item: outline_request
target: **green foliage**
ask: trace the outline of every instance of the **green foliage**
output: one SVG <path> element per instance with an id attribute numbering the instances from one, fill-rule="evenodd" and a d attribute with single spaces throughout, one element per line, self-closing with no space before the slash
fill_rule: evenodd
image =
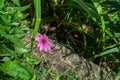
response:
<path id="1" fill-rule="evenodd" d="M 22 7 L 20 6 L 19 1 L 20 0 L 13 0 L 13 4 L 14 3 L 18 5 L 16 6 L 8 6 L 12 4 L 12 2 L 10 3 L 9 3 L 6 1 L 2 0 L 3 6 L 1 3 L 0 18 L 0 37 L 3 41 L 4 42 L 0 44 L 5 44 L 6 40 L 7 42 L 11 42 L 13 43 L 19 47 L 25 48 L 25 47 L 24 45 L 16 35 L 17 34 L 25 33 L 24 32 L 21 24 L 18 23 L 21 23 L 21 20 L 26 18 L 28 14 L 25 14 L 20 11 L 23 11 L 29 8 L 30 6 L 30 5 Z M 7 5 L 4 4 L 6 3 Z M 5 7 L 7 8 L 4 8 Z"/>
<path id="2" fill-rule="evenodd" d="M 5 0 L 0 0 L 0 11 L 4 6 L 4 4 Z"/>
<path id="3" fill-rule="evenodd" d="M 116 53 L 114 52 L 119 53 L 120 52 L 118 47 L 112 47 L 112 48 L 102 52 L 99 54 L 94 56 L 97 57 L 104 56 L 104 55 L 112 53 Z"/>
<path id="4" fill-rule="evenodd" d="M 118 74 L 116 74 L 116 80 L 119 80 L 120 70 L 119 72 L 120 58 L 119 60 L 120 54 L 119 56 L 120 50 L 120 1 L 118 0 L 113 1 L 111 0 L 32 0 L 22 0 L 24 1 L 18 0 L 0 0 L 0 59 L 1 63 L 0 64 L 0 78 L 11 80 L 28 80 L 30 79 L 35 80 L 44 79 L 48 77 L 52 79 L 59 80 L 63 79 L 70 80 L 74 80 L 77 78 L 69 74 L 69 72 L 67 69 L 65 72 L 58 74 L 60 73 L 54 73 L 52 72 L 52 68 L 50 68 L 39 60 L 28 51 L 22 41 L 16 35 L 25 33 L 25 31 L 26 31 L 24 26 L 28 25 L 28 21 L 26 20 L 33 20 L 32 24 L 28 26 L 33 27 L 34 25 L 34 33 L 32 37 L 34 38 L 38 31 L 42 32 L 40 25 L 47 23 L 48 23 L 52 24 L 50 25 L 56 27 L 56 30 L 52 32 L 48 31 L 48 35 L 62 43 L 63 43 L 70 46 L 66 46 L 79 55 L 91 60 L 97 64 L 105 62 L 113 71 L 118 72 Z M 34 41 L 32 41 L 33 45 Z"/>
<path id="5" fill-rule="evenodd" d="M 24 44 L 22 43 L 18 37 L 14 35 L 10 35 L 5 33 L 1 31 L 0 33 L 2 36 L 3 37 L 4 37 L 9 40 L 15 44 L 20 47 L 25 48 Z"/>
<path id="6" fill-rule="evenodd" d="M 16 62 L 12 61 L 7 62 L 3 63 L 1 67 L 0 66 L 0 71 L 1 71 L 15 78 L 15 80 L 30 80 L 32 76 L 28 70 L 24 67 L 20 65 Z"/>
<path id="7" fill-rule="evenodd" d="M 78 0 L 73 0 L 73 2 L 77 3 L 79 5 L 78 8 L 81 9 L 85 10 L 92 18 L 96 18 L 95 22 L 96 21 L 100 22 L 98 21 L 100 21 L 100 17 L 96 10 L 96 8 L 92 5 L 85 2 L 81 0 L 82 1 Z"/>
<path id="8" fill-rule="evenodd" d="M 19 0 L 12 0 L 14 4 L 17 4 L 15 5 L 20 6 L 20 4 Z"/>
<path id="9" fill-rule="evenodd" d="M 120 71 L 118 69 L 118 72 L 116 76 L 115 75 L 115 80 L 119 80 L 120 78 Z"/>
<path id="10" fill-rule="evenodd" d="M 29 80 L 32 76 L 30 72 L 24 67 L 20 64 L 17 63 L 19 62 L 10 61 L 13 60 L 18 60 L 20 56 L 27 52 L 28 52 L 28 51 L 23 43 L 17 35 L 19 34 L 23 34 L 25 30 L 24 29 L 23 25 L 25 26 L 27 25 L 24 25 L 24 20 L 22 19 L 24 19 L 29 15 L 22 12 L 24 11 L 30 7 L 30 5 L 24 6 L 20 6 L 20 4 L 19 0 L 14 0 L 10 1 L 6 0 L 0 0 L 0 59 L 1 57 L 0 61 L 1 61 L 4 63 L 0 63 L 0 74 L 3 73 L 0 77 L 1 80 L 2 78 L 6 80 L 8 79 L 15 80 Z M 9 76 L 10 76 L 12 77 L 9 78 Z M 16 49 L 15 47 L 16 45 Z M 18 49 L 20 50 L 17 50 Z M 10 62 L 7 62 L 8 61 Z M 8 75 L 8 78 L 7 76 Z"/>

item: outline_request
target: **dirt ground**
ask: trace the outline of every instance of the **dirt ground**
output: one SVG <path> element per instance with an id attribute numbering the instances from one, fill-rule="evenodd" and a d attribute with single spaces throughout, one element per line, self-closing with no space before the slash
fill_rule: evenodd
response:
<path id="1" fill-rule="evenodd" d="M 54 68 L 57 72 L 61 72 L 69 68 L 71 68 L 71 74 L 75 75 L 81 79 L 79 80 L 114 80 L 113 75 L 112 77 L 111 71 L 104 68 L 100 67 L 97 65 L 91 62 L 86 60 L 86 59 L 81 56 L 81 57 L 71 51 L 56 41 L 55 40 L 51 40 L 52 44 L 52 50 L 48 52 L 44 52 L 42 51 L 40 52 L 37 47 L 37 42 L 34 43 L 32 51 L 34 55 L 38 58 L 43 60 L 44 61 L 45 61 L 50 65 L 54 67 Z M 26 45 L 26 46 L 29 50 L 30 48 L 31 39 L 33 31 L 31 29 L 28 33 L 27 31 L 27 34 L 23 35 L 24 37 L 23 36 L 22 40 Z"/>

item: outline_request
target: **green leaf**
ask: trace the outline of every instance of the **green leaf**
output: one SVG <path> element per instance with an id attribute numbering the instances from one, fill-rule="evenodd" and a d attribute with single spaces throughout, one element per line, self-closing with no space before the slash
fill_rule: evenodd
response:
<path id="1" fill-rule="evenodd" d="M 10 61 L 10 58 L 9 57 L 5 57 L 1 60 L 5 62 L 6 61 Z"/>
<path id="2" fill-rule="evenodd" d="M 72 0 L 76 3 L 83 9 L 92 17 L 96 18 L 96 20 L 100 21 L 100 18 L 95 8 L 93 8 L 95 7 L 90 4 L 88 4 L 81 0 Z"/>
<path id="3" fill-rule="evenodd" d="M 30 80 L 32 76 L 31 75 L 29 71 L 21 65 L 14 61 L 11 61 L 3 63 L 1 67 L 0 66 L 0 71 L 1 71 L 11 76 L 12 76 L 17 79 L 22 80 Z"/>
<path id="4" fill-rule="evenodd" d="M 49 69 L 43 69 L 39 77 L 41 80 L 43 80 L 47 73 Z"/>
<path id="5" fill-rule="evenodd" d="M 105 47 L 104 50 L 110 49 L 115 47 L 116 46 L 118 45 L 116 44 L 112 44 L 112 45 Z"/>
<path id="6" fill-rule="evenodd" d="M 97 57 L 103 56 L 108 54 L 117 52 L 118 54 L 120 52 L 118 47 L 114 47 L 116 48 L 112 48 L 101 53 L 97 55 L 94 56 Z"/>
<path id="7" fill-rule="evenodd" d="M 13 35 L 7 35 L 7 37 L 5 38 L 7 38 L 12 42 L 16 44 L 17 46 L 25 48 L 25 46 L 20 40 L 17 36 Z"/>
<path id="8" fill-rule="evenodd" d="M 11 56 L 16 57 L 17 56 L 16 52 L 8 47 L 4 44 L 2 45 L 3 49 L 7 50 L 6 51 L 6 54 L 0 55 L 2 56 L 6 56 L 7 53 L 7 56 Z"/>
<path id="9" fill-rule="evenodd" d="M 16 46 L 15 51 L 20 54 L 20 53 L 23 54 L 21 53 L 25 53 L 29 52 L 27 49 L 19 47 L 17 47 Z"/>
<path id="10" fill-rule="evenodd" d="M 6 38 L 7 38 L 12 42 L 16 44 L 17 46 L 25 48 L 24 44 L 21 42 L 19 38 L 14 35 L 7 35 Z"/>
<path id="11" fill-rule="evenodd" d="M 19 0 L 12 0 L 14 4 L 17 4 L 15 5 L 20 6 L 20 4 Z"/>
<path id="12" fill-rule="evenodd" d="M 115 31 L 114 35 L 116 38 L 120 38 L 120 33 L 116 33 Z"/>
<path id="13" fill-rule="evenodd" d="M 0 22 L 0 34 L 5 31 L 5 29 L 9 26 L 4 25 L 3 26 Z"/>
<path id="14" fill-rule="evenodd" d="M 30 80 L 36 80 L 36 74 L 34 74 L 32 79 Z"/>
<path id="15" fill-rule="evenodd" d="M 0 0 L 0 8 L 1 10 L 4 5 L 4 1 L 6 0 Z"/>
<path id="16" fill-rule="evenodd" d="M 4 23 L 9 25 L 11 21 L 11 16 L 9 15 L 10 16 L 6 15 L 0 15 L 0 17 Z"/>
<path id="17" fill-rule="evenodd" d="M 19 12 L 27 10 L 31 5 L 30 3 L 29 5 L 21 7 L 12 7 L 17 11 L 21 11 Z"/>
<path id="18" fill-rule="evenodd" d="M 60 80 L 60 75 L 58 73 L 55 79 L 56 80 Z"/>
<path id="19" fill-rule="evenodd" d="M 118 43 L 117 39 L 113 36 L 113 34 L 107 29 L 105 29 L 106 34 L 107 34 L 114 40 L 117 45 Z"/>
<path id="20" fill-rule="evenodd" d="M 115 77 L 115 80 L 120 80 L 120 70 Z"/>
<path id="21" fill-rule="evenodd" d="M 13 35 L 9 35 L 4 32 L 1 31 L 0 34 L 4 37 L 9 40 L 15 44 L 19 47 L 25 48 L 25 44 L 24 46 L 23 42 L 21 42 L 19 38 L 17 36 Z"/>
<path id="22" fill-rule="evenodd" d="M 22 14 L 24 15 L 20 18 L 21 20 L 26 18 L 29 14 Z"/>

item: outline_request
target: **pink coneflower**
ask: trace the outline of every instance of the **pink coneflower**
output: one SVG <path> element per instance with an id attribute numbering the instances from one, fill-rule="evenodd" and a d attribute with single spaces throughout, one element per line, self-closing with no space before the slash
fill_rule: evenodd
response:
<path id="1" fill-rule="evenodd" d="M 51 27 L 50 24 L 45 24 L 40 27 L 43 29 L 47 29 L 51 31 L 55 30 L 56 28 L 55 27 Z"/>
<path id="2" fill-rule="evenodd" d="M 38 40 L 38 47 L 41 52 L 42 50 L 47 52 L 47 51 L 51 50 L 51 43 L 48 37 L 44 34 L 43 35 L 39 34 L 38 34 L 35 39 L 37 42 Z"/>
<path id="3" fill-rule="evenodd" d="M 40 27 L 43 29 L 48 29 L 50 26 L 50 24 L 45 24 Z"/>

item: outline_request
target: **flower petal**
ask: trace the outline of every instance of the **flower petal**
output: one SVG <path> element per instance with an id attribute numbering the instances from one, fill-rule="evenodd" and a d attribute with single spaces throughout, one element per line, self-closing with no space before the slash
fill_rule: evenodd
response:
<path id="1" fill-rule="evenodd" d="M 43 44 L 40 44 L 39 50 L 42 51 L 44 48 Z"/>
<path id="2" fill-rule="evenodd" d="M 38 47 L 41 52 L 42 50 L 47 52 L 47 51 L 51 50 L 51 46 L 52 44 L 48 37 L 44 34 L 43 35 L 39 34 L 38 34 L 35 39 L 37 42 L 38 40 Z M 45 40 L 45 42 L 42 41 Z"/>
<path id="3" fill-rule="evenodd" d="M 42 35 L 38 33 L 38 34 L 35 38 L 36 41 L 39 41 Z"/>

